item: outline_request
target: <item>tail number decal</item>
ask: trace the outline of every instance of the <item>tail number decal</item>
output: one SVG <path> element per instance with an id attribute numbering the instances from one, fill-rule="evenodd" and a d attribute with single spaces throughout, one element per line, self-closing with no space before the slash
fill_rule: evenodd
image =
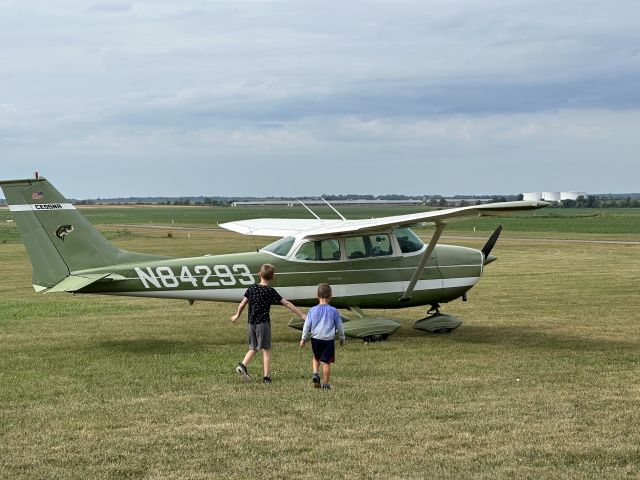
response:
<path id="1" fill-rule="evenodd" d="M 238 284 L 245 286 L 252 285 L 255 281 L 248 266 L 244 264 L 236 264 L 230 267 L 224 264 L 211 266 L 201 265 L 193 267 L 193 274 L 190 268 L 186 266 L 182 266 L 177 274 L 171 267 L 165 266 L 158 267 L 134 268 L 137 274 L 145 288 L 176 288 L 183 284 L 189 284 L 193 287 L 197 288 L 218 287 L 229 287 Z"/>

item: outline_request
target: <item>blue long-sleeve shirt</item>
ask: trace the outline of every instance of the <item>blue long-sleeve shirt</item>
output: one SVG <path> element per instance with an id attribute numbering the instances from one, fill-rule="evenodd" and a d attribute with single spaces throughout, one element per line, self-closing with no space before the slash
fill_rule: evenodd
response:
<path id="1" fill-rule="evenodd" d="M 334 340 L 337 331 L 339 337 L 342 342 L 345 338 L 343 324 L 338 310 L 334 307 L 328 304 L 320 304 L 313 307 L 309 310 L 303 327 L 302 340 L 305 341 L 310 331 L 312 338 L 323 340 Z"/>

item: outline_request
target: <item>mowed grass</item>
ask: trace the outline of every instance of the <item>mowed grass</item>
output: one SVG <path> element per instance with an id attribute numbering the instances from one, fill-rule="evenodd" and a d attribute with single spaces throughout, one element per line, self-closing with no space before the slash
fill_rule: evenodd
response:
<path id="1" fill-rule="evenodd" d="M 312 389 L 310 379 L 310 350 L 298 348 L 299 332 L 285 326 L 291 315 L 282 307 L 274 308 L 273 384 L 242 384 L 232 370 L 246 351 L 244 324 L 232 325 L 227 318 L 236 310 L 233 304 L 134 299 L 60 294 L 39 295 L 32 292 L 28 260 L 21 244 L 0 244 L 0 266 L 4 278 L 0 288 L 0 477 L 5 478 L 173 478 L 177 479 L 242 478 L 637 478 L 640 473 L 640 323 L 639 318 L 640 246 L 540 242 L 498 242 L 494 252 L 500 259 L 488 267 L 482 280 L 470 293 L 468 302 L 451 302 L 442 309 L 463 319 L 466 323 L 451 335 L 435 336 L 411 329 L 412 322 L 425 314 L 421 308 L 378 312 L 401 321 L 403 327 L 387 342 L 367 344 L 350 339 L 337 353 L 331 393 Z M 123 249 L 180 255 L 252 250 L 253 239 L 223 232 L 157 232 L 141 229 L 125 235 L 112 228 L 108 235 Z M 478 239 L 456 243 L 479 248 L 485 241 Z M 261 367 L 257 358 L 249 369 L 256 379 Z"/>

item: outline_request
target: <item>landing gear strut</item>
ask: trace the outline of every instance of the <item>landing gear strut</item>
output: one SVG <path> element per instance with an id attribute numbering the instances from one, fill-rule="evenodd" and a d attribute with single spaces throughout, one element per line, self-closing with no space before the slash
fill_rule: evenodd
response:
<path id="1" fill-rule="evenodd" d="M 431 304 L 431 307 L 427 312 L 428 315 L 440 315 L 440 306 L 438 302 L 434 302 L 436 303 Z"/>

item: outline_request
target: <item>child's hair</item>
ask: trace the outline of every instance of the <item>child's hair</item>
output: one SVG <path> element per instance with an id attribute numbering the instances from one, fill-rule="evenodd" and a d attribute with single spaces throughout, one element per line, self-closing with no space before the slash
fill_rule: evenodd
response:
<path id="1" fill-rule="evenodd" d="M 269 264 L 263 264 L 261 267 L 259 275 L 264 279 L 269 281 L 273 279 L 275 272 L 273 265 Z"/>
<path id="2" fill-rule="evenodd" d="M 318 285 L 317 296 L 321 299 L 331 299 L 332 295 L 332 291 L 331 286 L 325 283 L 323 283 Z"/>

